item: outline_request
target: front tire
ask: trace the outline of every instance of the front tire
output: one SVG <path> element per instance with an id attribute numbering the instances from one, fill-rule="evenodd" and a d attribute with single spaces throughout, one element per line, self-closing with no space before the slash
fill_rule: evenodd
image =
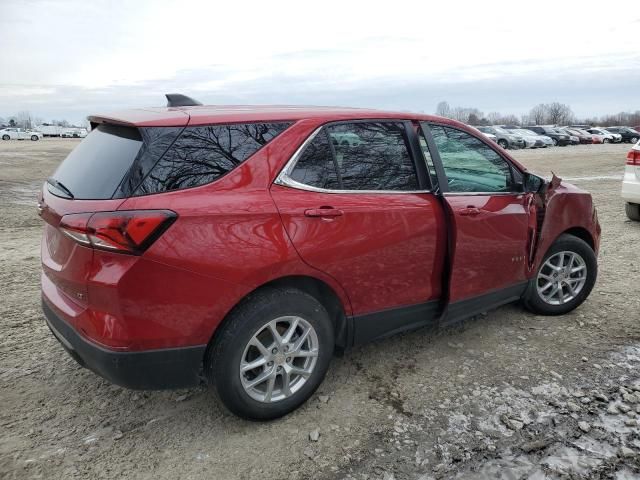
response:
<path id="1" fill-rule="evenodd" d="M 640 221 L 640 204 L 630 203 L 626 203 L 625 207 L 625 211 L 628 218 L 633 221 Z"/>
<path id="2" fill-rule="evenodd" d="M 554 138 L 552 140 L 554 146 L 558 146 L 558 140 Z"/>
<path id="3" fill-rule="evenodd" d="M 633 137 L 631 138 L 630 139 L 630 143 L 634 144 L 637 143 L 639 138 L 637 137 Z"/>
<path id="4" fill-rule="evenodd" d="M 334 346 L 334 329 L 328 313 L 321 303 L 309 294 L 293 288 L 271 288 L 253 294 L 230 314 L 222 330 L 218 333 L 205 362 L 205 367 L 210 383 L 214 385 L 220 399 L 231 412 L 241 417 L 252 420 L 270 420 L 286 415 L 300 406 L 313 394 L 323 380 L 333 354 Z"/>
<path id="5" fill-rule="evenodd" d="M 508 149 L 508 142 L 505 140 L 501 139 L 497 142 L 504 150 Z"/>
<path id="6" fill-rule="evenodd" d="M 584 302 L 593 288 L 597 277 L 597 259 L 594 251 L 585 241 L 572 235 L 563 234 L 554 243 L 547 252 L 534 278 L 531 279 L 523 298 L 523 302 L 526 308 L 535 313 L 545 315 L 560 315 L 570 312 Z"/>
<path id="7" fill-rule="evenodd" d="M 36 135 L 32 135 L 31 138 L 32 141 L 38 141 L 39 139 L 40 138 Z"/>

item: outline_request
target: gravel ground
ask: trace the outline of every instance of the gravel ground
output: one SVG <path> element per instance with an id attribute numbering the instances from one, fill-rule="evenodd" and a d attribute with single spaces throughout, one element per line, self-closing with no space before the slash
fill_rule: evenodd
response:
<path id="1" fill-rule="evenodd" d="M 41 221 L 36 215 L 34 198 L 40 185 L 77 141 L 69 139 L 44 139 L 38 142 L 0 142 L 0 207 L 4 216 L 0 232 L 0 281 L 3 289 L 0 310 L 0 469 L 1 478 L 125 478 L 306 479 L 352 479 L 527 478 L 640 478 L 640 298 L 638 294 L 640 224 L 627 221 L 619 195 L 621 174 L 628 145 L 595 145 L 515 152 L 514 156 L 534 171 L 547 176 L 551 171 L 593 193 L 603 228 L 599 281 L 585 305 L 565 317 L 542 317 L 525 312 L 518 305 L 507 306 L 444 331 L 418 331 L 364 346 L 335 359 L 321 390 L 304 406 L 284 419 L 268 423 L 244 422 L 226 412 L 207 389 L 139 393 L 114 386 L 78 366 L 63 350 L 45 326 L 39 304 L 39 248 Z"/>

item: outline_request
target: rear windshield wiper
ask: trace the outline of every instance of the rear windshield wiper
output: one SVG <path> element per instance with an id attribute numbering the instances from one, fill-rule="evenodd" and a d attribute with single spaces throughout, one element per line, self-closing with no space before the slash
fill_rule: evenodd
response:
<path id="1" fill-rule="evenodd" d="M 63 184 L 54 178 L 52 177 L 51 177 L 47 179 L 47 183 L 51 184 L 53 186 L 67 195 L 70 199 L 74 199 L 74 196 L 72 192 Z"/>

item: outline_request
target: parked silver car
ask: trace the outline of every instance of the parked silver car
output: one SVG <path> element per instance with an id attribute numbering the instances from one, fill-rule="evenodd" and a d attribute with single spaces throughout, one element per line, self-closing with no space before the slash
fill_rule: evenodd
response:
<path id="1" fill-rule="evenodd" d="M 497 139 L 496 141 L 503 149 L 518 149 L 525 148 L 526 144 L 524 140 L 521 136 L 501 127 L 495 126 L 475 126 L 479 131 L 483 133 L 495 135 Z"/>
<path id="2" fill-rule="evenodd" d="M 513 126 L 509 125 L 504 127 L 506 129 L 512 131 L 512 132 L 521 136 L 527 141 L 527 138 L 529 143 L 533 142 L 535 144 L 528 148 L 544 148 L 554 145 L 553 141 L 550 137 L 543 135 L 537 133 L 527 129 L 522 128 L 518 126 Z"/>

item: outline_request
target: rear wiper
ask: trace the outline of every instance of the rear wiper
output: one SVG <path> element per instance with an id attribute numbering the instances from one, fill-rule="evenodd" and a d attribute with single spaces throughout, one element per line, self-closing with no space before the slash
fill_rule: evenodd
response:
<path id="1" fill-rule="evenodd" d="M 74 196 L 72 192 L 63 184 L 54 178 L 52 177 L 51 177 L 47 179 L 47 183 L 51 184 L 53 186 L 67 195 L 70 199 L 74 199 Z"/>

